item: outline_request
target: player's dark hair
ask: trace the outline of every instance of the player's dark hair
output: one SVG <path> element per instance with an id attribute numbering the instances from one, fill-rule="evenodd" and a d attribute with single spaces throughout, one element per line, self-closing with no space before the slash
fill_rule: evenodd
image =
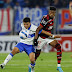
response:
<path id="1" fill-rule="evenodd" d="M 56 8 L 54 6 L 50 6 L 50 10 L 52 10 L 56 11 Z"/>
<path id="2" fill-rule="evenodd" d="M 23 20 L 23 22 L 30 22 L 30 18 L 29 17 L 25 17 Z"/>

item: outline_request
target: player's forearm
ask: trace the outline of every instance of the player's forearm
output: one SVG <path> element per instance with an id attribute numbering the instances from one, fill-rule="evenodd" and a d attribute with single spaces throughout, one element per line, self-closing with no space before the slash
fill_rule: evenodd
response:
<path id="1" fill-rule="evenodd" d="M 54 35 L 44 30 L 42 30 L 42 32 L 40 33 L 42 33 L 49 36 L 53 36 Z"/>
<path id="2" fill-rule="evenodd" d="M 37 29 L 35 34 L 35 38 L 33 39 L 37 39 L 38 37 L 39 29 Z"/>
<path id="3" fill-rule="evenodd" d="M 39 31 L 44 27 L 40 26 L 36 29 L 35 38 L 33 39 L 37 39 L 38 37 L 38 35 Z"/>
<path id="4" fill-rule="evenodd" d="M 67 26 L 72 26 L 72 24 L 70 24 Z"/>

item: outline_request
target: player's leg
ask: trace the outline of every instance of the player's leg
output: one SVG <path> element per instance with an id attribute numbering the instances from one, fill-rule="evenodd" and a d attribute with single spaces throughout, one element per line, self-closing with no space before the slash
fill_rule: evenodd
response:
<path id="1" fill-rule="evenodd" d="M 35 63 L 35 52 L 34 54 L 33 52 L 29 54 L 29 57 L 32 65 L 33 64 Z"/>
<path id="2" fill-rule="evenodd" d="M 58 40 L 55 40 L 50 43 L 49 44 L 53 47 L 57 49 L 57 55 L 58 65 L 60 65 L 62 56 L 61 45 L 56 41 Z"/>
<path id="3" fill-rule="evenodd" d="M 57 68 L 59 71 L 59 72 L 63 72 L 61 68 L 61 62 L 62 54 L 61 45 L 57 42 L 59 41 L 55 40 L 49 43 L 52 47 L 53 47 L 57 49 L 57 59 L 58 63 Z"/>
<path id="4" fill-rule="evenodd" d="M 28 67 L 29 69 L 29 71 L 27 72 L 34 72 L 35 62 L 35 47 L 34 49 L 33 45 L 26 45 L 25 47 L 25 51 L 29 57 L 29 58 L 31 62 Z"/>
<path id="5" fill-rule="evenodd" d="M 23 51 L 21 45 L 22 47 L 21 43 L 18 43 L 14 48 L 11 53 L 7 56 L 3 63 L 4 64 L 0 64 L 1 68 L 3 69 L 6 64 L 12 59 L 14 55 L 22 51 Z"/>
<path id="6" fill-rule="evenodd" d="M 12 59 L 15 54 L 20 52 L 18 48 L 16 47 L 15 46 L 11 53 L 7 56 L 3 63 L 0 65 L 2 69 L 3 69 L 6 64 Z"/>
<path id="7" fill-rule="evenodd" d="M 46 41 L 40 37 L 38 39 L 38 45 L 36 49 L 35 56 L 35 62 L 37 59 L 40 55 L 42 47 L 46 44 Z"/>
<path id="8" fill-rule="evenodd" d="M 40 55 L 41 51 L 41 50 L 42 49 L 38 50 L 36 48 L 35 57 L 35 62 Z"/>
<path id="9" fill-rule="evenodd" d="M 31 63 L 29 65 L 29 71 L 27 72 L 34 72 L 35 62 L 35 52 L 34 54 L 33 52 L 29 54 L 29 56 Z"/>

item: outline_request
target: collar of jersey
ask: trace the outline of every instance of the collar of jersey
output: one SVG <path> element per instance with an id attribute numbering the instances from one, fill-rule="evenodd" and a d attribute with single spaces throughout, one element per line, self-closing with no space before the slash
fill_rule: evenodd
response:
<path id="1" fill-rule="evenodd" d="M 27 29 L 30 30 L 31 26 L 30 24 L 30 27 Z"/>

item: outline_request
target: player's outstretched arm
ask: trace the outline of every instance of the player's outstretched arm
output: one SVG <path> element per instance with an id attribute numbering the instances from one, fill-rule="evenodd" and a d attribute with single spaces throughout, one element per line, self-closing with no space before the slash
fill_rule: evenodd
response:
<path id="1" fill-rule="evenodd" d="M 58 35 L 54 35 L 44 30 L 43 29 L 41 33 L 45 34 L 46 35 L 51 36 L 53 38 L 60 38 L 62 36 Z"/>
<path id="2" fill-rule="evenodd" d="M 68 24 L 68 26 L 72 26 L 72 24 Z"/>
<path id="3" fill-rule="evenodd" d="M 54 35 L 44 30 L 42 30 L 42 32 L 40 33 L 42 33 L 49 36 L 53 36 Z"/>

